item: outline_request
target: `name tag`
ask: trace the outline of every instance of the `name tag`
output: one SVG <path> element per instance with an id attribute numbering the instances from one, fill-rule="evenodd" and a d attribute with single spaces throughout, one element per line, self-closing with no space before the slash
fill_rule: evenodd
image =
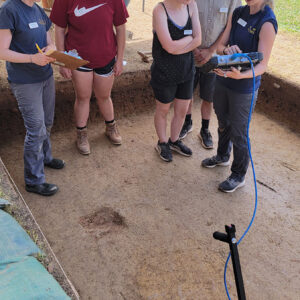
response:
<path id="1" fill-rule="evenodd" d="M 220 13 L 228 13 L 228 8 L 224 7 L 222 8 L 220 8 Z"/>
<path id="2" fill-rule="evenodd" d="M 39 27 L 37 22 L 33 22 L 28 24 L 30 29 L 38 28 Z"/>
<path id="3" fill-rule="evenodd" d="M 240 18 L 239 18 L 237 22 L 239 24 L 243 27 L 245 27 L 247 24 L 247 22 Z"/>
<path id="4" fill-rule="evenodd" d="M 184 30 L 184 35 L 192 35 L 192 30 Z"/>

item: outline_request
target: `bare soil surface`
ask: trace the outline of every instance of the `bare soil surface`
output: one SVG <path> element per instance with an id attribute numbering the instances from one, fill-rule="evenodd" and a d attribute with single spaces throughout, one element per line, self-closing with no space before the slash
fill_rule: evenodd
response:
<path id="1" fill-rule="evenodd" d="M 200 167 L 201 160 L 215 152 L 202 149 L 196 135 L 199 129 L 199 103 L 196 104 L 194 117 L 196 130 L 185 139 L 195 152 L 190 159 L 174 154 L 174 162 L 170 164 L 161 161 L 153 149 L 157 140 L 153 125 L 153 110 L 119 119 L 119 123 L 124 142 L 119 148 L 111 145 L 104 135 L 102 122 L 91 122 L 89 129 L 92 152 L 88 158 L 78 154 L 74 144 L 75 133 L 73 129 L 55 133 L 52 138 L 55 157 L 66 159 L 67 167 L 62 171 L 46 170 L 47 181 L 59 184 L 60 192 L 49 199 L 26 193 L 23 186 L 23 136 L 17 136 L 0 148 L 1 156 L 64 268 L 83 299 L 225 299 L 222 280 L 223 268 L 228 250 L 226 245 L 213 240 L 212 233 L 216 230 L 223 230 L 224 224 L 236 224 L 239 237 L 250 221 L 254 205 L 254 193 L 251 172 L 248 172 L 246 187 L 233 194 L 224 194 L 217 191 L 217 184 L 229 174 L 229 168 L 204 169 Z M 259 202 L 256 220 L 248 236 L 240 246 L 240 253 L 246 290 L 249 299 L 297 299 L 300 293 L 299 286 L 300 263 L 299 258 L 299 202 L 300 190 L 299 183 L 300 165 L 298 160 L 300 143 L 300 137 L 257 112 L 252 121 L 252 147 L 258 180 Z M 234 279 L 230 270 L 228 276 L 231 295 L 235 295 Z M 212 132 L 216 142 L 216 122 L 215 117 L 212 121 Z M 113 222 L 116 215 L 123 217 L 117 223 L 126 223 L 126 227 Z"/>
<path id="2" fill-rule="evenodd" d="M 229 247 L 211 238 L 215 230 L 223 231 L 225 224 L 236 224 L 239 238 L 250 221 L 254 206 L 254 190 L 250 168 L 248 173 L 246 186 L 233 194 L 225 194 L 217 191 L 217 184 L 229 175 L 229 168 L 202 169 L 201 160 L 216 153 L 202 148 L 197 137 L 200 125 L 200 103 L 198 98 L 194 108 L 194 131 L 184 140 L 195 151 L 191 159 L 174 154 L 174 161 L 169 164 L 162 162 L 154 149 L 157 139 L 153 124 L 154 102 L 151 91 L 145 83 L 148 77 L 150 65 L 142 62 L 136 51 L 151 49 L 151 13 L 154 1 L 145 2 L 145 13 L 141 12 L 142 2 L 134 0 L 129 5 L 130 18 L 127 29 L 133 33 L 132 39 L 128 40 L 125 58 L 127 62 L 126 73 L 116 81 L 113 94 L 116 113 L 124 143 L 118 147 L 111 145 L 104 134 L 104 123 L 92 101 L 89 134 L 92 152 L 89 156 L 80 156 L 75 147 L 75 133 L 72 120 L 72 108 L 74 96 L 70 83 L 62 80 L 56 72 L 58 99 L 54 132 L 52 136 L 53 154 L 67 162 L 66 168 L 62 170 L 46 170 L 47 181 L 59 184 L 60 192 L 48 199 L 24 191 L 23 162 L 23 146 L 24 130 L 16 104 L 9 93 L 5 75 L 0 76 L 1 97 L 0 102 L 0 125 L 3 130 L 1 134 L 0 155 L 63 267 L 83 299 L 124 300 L 207 300 L 226 299 L 223 283 L 223 270 Z M 300 299 L 300 214 L 300 165 L 298 157 L 300 153 L 299 120 L 299 102 L 287 105 L 284 96 L 289 97 L 290 86 L 285 83 L 286 78 L 296 88 L 294 94 L 298 95 L 300 82 L 299 67 L 289 63 L 297 52 L 298 40 L 285 35 L 278 35 L 270 66 L 273 75 L 279 73 L 284 79 L 270 75 L 260 94 L 260 99 L 257 106 L 258 111 L 270 112 L 269 117 L 259 112 L 254 113 L 251 128 L 252 148 L 258 184 L 258 211 L 253 227 L 239 247 L 247 299 Z M 230 266 L 228 273 L 228 284 L 232 298 L 236 299 L 234 277 Z M 217 120 L 213 117 L 211 127 L 213 138 L 217 142 Z"/>

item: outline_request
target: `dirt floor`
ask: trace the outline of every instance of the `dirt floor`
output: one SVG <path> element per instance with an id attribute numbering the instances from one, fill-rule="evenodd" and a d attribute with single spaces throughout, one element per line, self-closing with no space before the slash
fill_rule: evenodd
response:
<path id="1" fill-rule="evenodd" d="M 212 239 L 212 232 L 223 229 L 224 224 L 234 223 L 237 227 L 239 237 L 249 222 L 254 206 L 254 194 L 251 172 L 247 175 L 247 186 L 235 193 L 227 195 L 217 191 L 217 184 L 229 174 L 229 168 L 220 168 L 209 170 L 200 168 L 200 161 L 215 152 L 202 150 L 196 135 L 200 124 L 186 140 L 195 152 L 192 158 L 185 158 L 174 154 L 174 162 L 170 164 L 163 163 L 154 151 L 156 137 L 153 126 L 153 111 L 120 119 L 118 123 L 125 143 L 120 147 L 113 147 L 104 136 L 102 123 L 92 123 L 89 129 L 92 153 L 89 157 L 79 155 L 74 146 L 74 129 L 55 133 L 52 138 L 55 156 L 65 159 L 68 165 L 61 171 L 46 170 L 47 180 L 59 184 L 61 192 L 49 199 L 26 193 L 23 187 L 22 136 L 16 137 L 0 149 L 0 154 L 54 250 L 61 263 L 83 299 L 225 299 L 222 280 L 223 266 L 228 251 L 227 246 Z M 259 198 L 258 212 L 254 225 L 246 239 L 240 246 L 240 253 L 246 290 L 249 299 L 296 299 L 300 296 L 299 281 L 300 268 L 299 253 L 299 197 L 300 193 L 299 180 L 300 166 L 298 158 L 300 145 L 300 137 L 257 112 L 252 121 L 252 146 L 258 180 Z M 235 295 L 234 281 L 230 270 L 228 275 L 231 294 Z M 216 142 L 216 120 L 212 119 L 212 131 Z M 195 111 L 200 111 L 198 102 Z M 200 115 L 195 113 L 195 121 Z"/>
<path id="2" fill-rule="evenodd" d="M 200 103 L 198 98 L 194 110 L 195 130 L 184 140 L 195 151 L 191 159 L 174 154 L 174 161 L 168 164 L 161 161 L 154 149 L 157 139 L 153 124 L 154 101 L 149 86 L 144 87 L 148 74 L 149 64 L 142 63 L 135 51 L 151 49 L 151 1 L 146 3 L 145 13 L 141 13 L 142 2 L 135 0 L 129 4 L 130 16 L 128 30 L 133 32 L 133 38 L 127 42 L 126 59 L 128 63 L 122 80 L 117 81 L 113 95 L 118 121 L 124 144 L 118 147 L 111 145 L 104 135 L 104 126 L 93 102 L 89 130 L 92 153 L 86 157 L 79 155 L 75 147 L 75 134 L 72 123 L 73 94 L 69 83 L 57 78 L 59 95 L 54 132 L 52 136 L 53 151 L 55 156 L 64 159 L 67 163 L 66 169 L 57 171 L 46 169 L 47 181 L 59 184 L 60 192 L 51 198 L 44 198 L 25 192 L 23 180 L 23 127 L 16 105 L 9 96 L 5 76 L 0 77 L 1 96 L 0 125 L 4 130 L 1 135 L 0 155 L 42 229 L 67 274 L 83 299 L 118 300 L 214 300 L 226 298 L 223 283 L 223 270 L 228 251 L 228 246 L 213 239 L 212 234 L 215 230 L 223 231 L 225 224 L 236 224 L 238 238 L 250 222 L 254 206 L 254 192 L 251 170 L 247 174 L 247 185 L 233 194 L 225 194 L 217 191 L 217 184 L 229 175 L 229 168 L 204 169 L 200 167 L 201 160 L 216 153 L 202 148 L 197 137 L 200 124 Z M 295 300 L 300 299 L 300 214 L 300 174 L 299 151 L 300 147 L 298 103 L 294 102 L 295 109 L 285 110 L 285 120 L 289 112 L 293 121 L 286 127 L 258 111 L 254 113 L 251 128 L 252 149 L 258 183 L 258 211 L 253 227 L 239 247 L 247 299 L 280 299 Z M 266 77 L 267 83 L 260 97 L 271 100 L 258 107 L 263 111 L 272 110 L 276 119 L 284 109 L 284 95 L 289 95 L 286 86 L 272 77 Z M 295 86 L 300 85 L 299 67 L 280 61 L 274 54 L 270 66 L 273 75 L 278 72 Z M 289 53 L 292 58 L 299 39 L 293 40 L 287 35 L 279 35 L 273 53 Z M 230 266 L 228 273 L 228 283 L 232 297 L 236 299 L 234 277 Z M 213 116 L 211 129 L 215 143 L 217 140 L 217 121 Z M 276 94 L 281 103 L 277 104 Z M 287 67 L 281 72 L 282 65 Z"/>

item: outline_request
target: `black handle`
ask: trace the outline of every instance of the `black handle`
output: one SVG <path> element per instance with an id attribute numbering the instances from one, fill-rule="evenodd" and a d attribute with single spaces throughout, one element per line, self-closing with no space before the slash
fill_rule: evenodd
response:
<path id="1" fill-rule="evenodd" d="M 217 240 L 223 241 L 224 242 L 228 242 L 228 235 L 224 233 L 218 232 L 217 231 L 213 233 L 213 237 Z"/>

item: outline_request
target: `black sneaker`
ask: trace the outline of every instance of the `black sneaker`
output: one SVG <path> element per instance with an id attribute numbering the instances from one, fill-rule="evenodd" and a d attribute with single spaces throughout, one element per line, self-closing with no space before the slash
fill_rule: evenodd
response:
<path id="1" fill-rule="evenodd" d="M 179 139 L 184 139 L 187 135 L 188 133 L 192 132 L 193 128 L 192 124 L 192 120 L 188 121 L 185 121 L 181 130 L 179 137 Z"/>
<path id="2" fill-rule="evenodd" d="M 213 149 L 213 143 L 211 134 L 209 130 L 207 129 L 201 129 L 199 134 L 198 136 L 201 142 L 202 146 L 206 149 Z"/>
<path id="3" fill-rule="evenodd" d="M 219 185 L 219 190 L 220 190 L 227 193 L 233 192 L 238 188 L 243 187 L 245 184 L 245 179 L 243 178 L 241 178 L 234 174 L 231 174 L 228 178 Z"/>
<path id="4" fill-rule="evenodd" d="M 42 183 L 44 184 L 32 185 L 27 185 L 26 183 L 25 188 L 27 192 L 29 192 L 36 193 L 43 196 L 50 196 L 55 194 L 58 190 L 58 186 L 54 185 L 56 184 Z"/>
<path id="5" fill-rule="evenodd" d="M 170 146 L 170 149 L 177 152 L 182 155 L 187 156 L 191 156 L 192 154 L 192 150 L 185 145 L 183 143 L 179 138 L 176 142 L 172 142 L 170 138 L 168 142 Z"/>
<path id="6" fill-rule="evenodd" d="M 172 155 L 169 144 L 167 143 L 160 143 L 159 140 L 155 148 L 159 154 L 160 158 L 165 161 L 167 162 L 171 162 L 172 160 Z"/>
<path id="7" fill-rule="evenodd" d="M 216 166 L 228 166 L 230 163 L 229 159 L 226 161 L 223 160 L 217 155 L 210 158 L 204 159 L 201 164 L 204 167 L 208 168 L 212 168 Z"/>
<path id="8" fill-rule="evenodd" d="M 65 164 L 65 162 L 63 160 L 54 158 L 48 163 L 43 164 L 47 167 L 54 169 L 60 169 L 64 168 Z"/>

